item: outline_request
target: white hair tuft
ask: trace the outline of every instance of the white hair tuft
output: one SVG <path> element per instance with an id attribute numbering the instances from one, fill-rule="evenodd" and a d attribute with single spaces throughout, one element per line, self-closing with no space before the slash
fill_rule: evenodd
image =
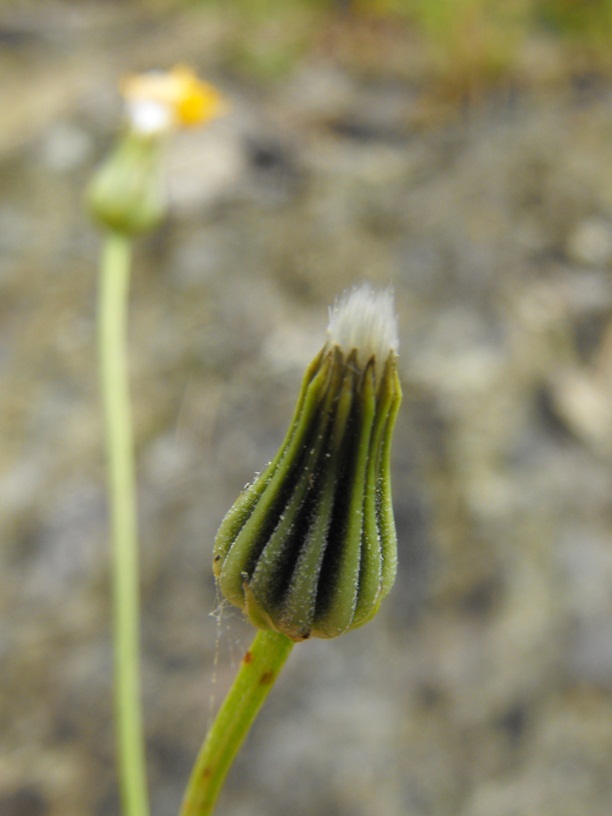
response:
<path id="1" fill-rule="evenodd" d="M 365 283 L 343 294 L 329 310 L 328 338 L 331 344 L 339 346 L 346 355 L 356 349 L 359 363 L 365 366 L 371 357 L 375 358 L 378 368 L 383 367 L 390 353 L 397 353 L 399 345 L 397 321 L 394 309 L 393 290 L 389 288 L 382 290 L 374 290 L 369 284 Z"/>

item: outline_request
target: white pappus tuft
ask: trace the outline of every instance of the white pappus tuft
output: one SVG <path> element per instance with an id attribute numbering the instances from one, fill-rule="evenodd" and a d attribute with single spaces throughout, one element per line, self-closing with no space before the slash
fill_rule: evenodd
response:
<path id="1" fill-rule="evenodd" d="M 397 320 L 395 315 L 392 289 L 375 290 L 368 284 L 363 284 L 343 294 L 329 310 L 328 338 L 330 344 L 337 345 L 347 355 L 356 349 L 359 363 L 365 366 L 371 357 L 375 357 L 377 369 L 381 371 L 390 353 L 397 353 L 399 345 Z"/>

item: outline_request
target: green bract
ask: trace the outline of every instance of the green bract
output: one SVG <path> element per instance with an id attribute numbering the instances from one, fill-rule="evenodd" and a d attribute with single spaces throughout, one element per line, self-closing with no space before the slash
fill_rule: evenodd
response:
<path id="1" fill-rule="evenodd" d="M 347 351 L 330 340 L 307 369 L 290 429 L 276 457 L 239 497 L 221 524 L 214 547 L 214 569 L 221 591 L 230 602 L 243 610 L 255 627 L 280 631 L 296 641 L 313 636 L 331 638 L 369 621 L 396 579 L 397 543 L 391 500 L 390 469 L 390 440 L 401 397 L 394 349 L 388 351 L 387 359 L 377 362 L 374 356 L 361 360 L 358 348 Z"/>
<path id="2" fill-rule="evenodd" d="M 128 132 L 111 155 L 97 172 L 89 187 L 87 195 L 90 212 L 98 222 L 110 230 L 127 235 L 133 235 L 151 230 L 159 224 L 165 213 L 166 203 L 162 182 L 161 142 L 159 136 L 149 136 Z"/>

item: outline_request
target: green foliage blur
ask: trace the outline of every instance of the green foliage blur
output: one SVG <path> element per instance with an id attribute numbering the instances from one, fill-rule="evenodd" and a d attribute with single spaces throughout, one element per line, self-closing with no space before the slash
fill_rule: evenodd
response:
<path id="1" fill-rule="evenodd" d="M 179 5 L 223 8 L 232 14 L 255 19 L 267 19 L 296 12 L 333 13 L 374 18 L 387 16 L 401 18 L 422 30 L 425 34 L 436 37 L 454 37 L 456 26 L 465 31 L 468 27 L 481 25 L 502 28 L 510 21 L 523 29 L 524 34 L 544 31 L 564 37 L 581 38 L 602 37 L 612 27 L 612 0 L 413 0 L 234 0 L 230 3 L 224 0 L 151 0 L 151 4 L 158 7 Z"/>
<path id="2" fill-rule="evenodd" d="M 608 74 L 612 69 L 612 0 L 231 0 L 141 0 L 141 4 L 161 14 L 179 7 L 192 13 L 212 15 L 224 21 L 228 29 L 226 59 L 229 68 L 243 75 L 265 81 L 282 77 L 312 51 L 330 53 L 355 69 L 375 73 L 378 65 L 387 76 L 390 72 L 418 82 L 432 82 L 439 92 L 452 99 L 482 91 L 501 82 L 517 81 L 522 85 L 542 84 L 586 72 Z"/>

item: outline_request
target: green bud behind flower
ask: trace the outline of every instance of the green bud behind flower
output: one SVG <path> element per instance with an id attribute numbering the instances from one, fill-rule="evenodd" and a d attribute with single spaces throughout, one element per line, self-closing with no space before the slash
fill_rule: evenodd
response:
<path id="1" fill-rule="evenodd" d="M 291 426 L 277 456 L 242 494 L 227 514 L 216 536 L 213 567 L 223 594 L 233 604 L 241 608 L 256 627 L 282 632 L 297 642 L 312 636 L 330 638 L 368 622 L 395 581 L 397 558 L 397 543 L 391 500 L 390 469 L 390 442 L 402 394 L 397 374 L 397 332 L 391 292 L 374 292 L 366 285 L 344 296 L 331 313 L 328 341 L 306 371 Z"/>
<path id="2" fill-rule="evenodd" d="M 165 213 L 166 203 L 162 182 L 162 165 L 161 156 L 163 141 L 159 134 L 143 134 L 130 130 L 123 137 L 115 150 L 93 177 L 87 193 L 88 206 L 95 219 L 108 229 L 127 235 L 133 235 L 151 230 L 159 224 Z"/>

